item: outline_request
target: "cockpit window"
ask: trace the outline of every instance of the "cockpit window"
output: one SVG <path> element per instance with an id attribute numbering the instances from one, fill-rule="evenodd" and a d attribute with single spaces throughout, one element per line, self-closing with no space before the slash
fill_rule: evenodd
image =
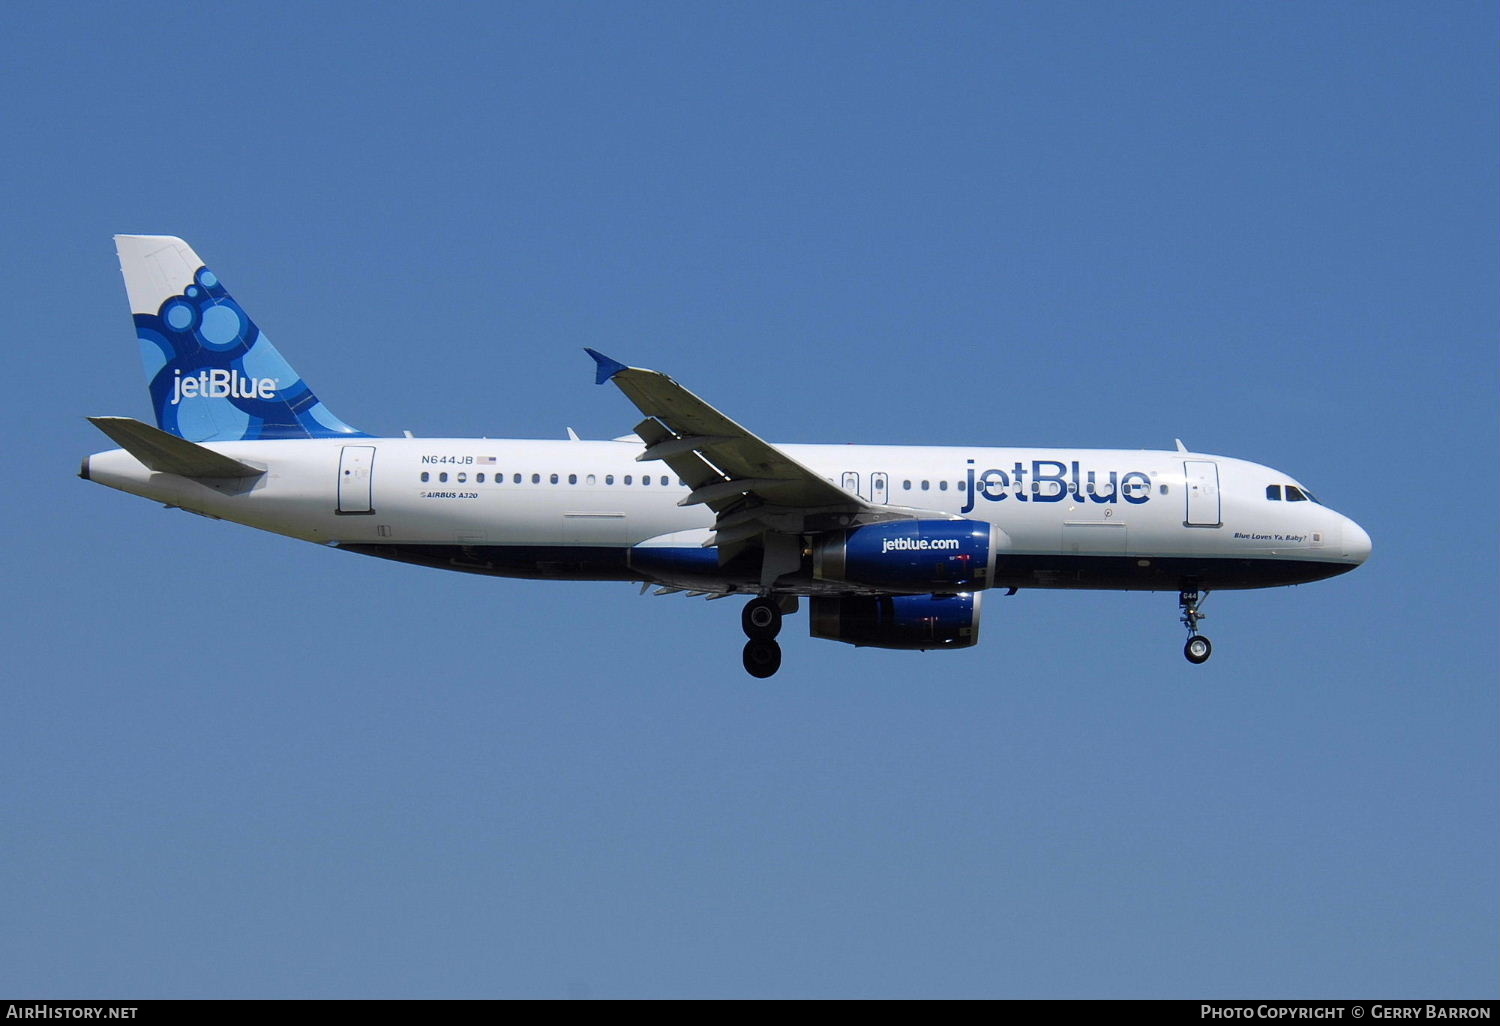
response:
<path id="1" fill-rule="evenodd" d="M 1287 485 L 1285 488 L 1287 501 L 1293 502 L 1300 501 L 1305 501 L 1307 497 L 1296 486 Z"/>
<path id="2" fill-rule="evenodd" d="M 1280 485 L 1271 485 L 1266 487 L 1266 499 L 1274 501 L 1280 501 L 1282 497 Z"/>

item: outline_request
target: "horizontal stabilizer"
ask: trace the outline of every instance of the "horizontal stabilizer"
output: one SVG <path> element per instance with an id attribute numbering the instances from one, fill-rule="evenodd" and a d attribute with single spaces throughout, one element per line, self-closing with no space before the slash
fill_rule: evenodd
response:
<path id="1" fill-rule="evenodd" d="M 89 417 L 92 423 L 150 470 L 195 478 L 245 478 L 259 476 L 265 472 L 200 445 L 132 418 L 116 417 Z"/>

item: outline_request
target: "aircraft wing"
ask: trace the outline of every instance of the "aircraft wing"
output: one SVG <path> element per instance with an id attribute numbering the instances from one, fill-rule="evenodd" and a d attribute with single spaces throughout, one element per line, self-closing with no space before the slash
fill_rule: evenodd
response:
<path id="1" fill-rule="evenodd" d="M 791 560 L 785 544 L 800 533 L 920 516 L 947 518 L 947 514 L 873 504 L 833 483 L 749 431 L 664 374 L 651 370 L 626 366 L 591 349 L 585 349 L 599 366 L 595 383 L 613 382 L 647 417 L 634 431 L 647 444 L 638 461 L 663 460 L 692 490 L 678 505 L 705 504 L 716 513 L 715 533 L 706 544 L 717 546 L 723 563 L 748 546 L 765 545 L 769 563 Z M 772 548 L 783 554 L 772 560 Z"/>

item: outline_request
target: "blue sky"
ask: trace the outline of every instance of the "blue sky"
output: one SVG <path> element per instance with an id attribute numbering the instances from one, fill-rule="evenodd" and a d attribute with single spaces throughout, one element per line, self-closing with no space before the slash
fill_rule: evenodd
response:
<path id="1" fill-rule="evenodd" d="M 1492 4 L 921 4 L 10 5 L 0 16 L 10 380 L 5 408 L 6 658 L 0 781 L 0 993 L 34 996 L 1082 996 L 1495 997 L 1500 950 L 1497 658 L 1497 22 Z M 594 387 L 584 346 L 669 373 L 763 436 L 783 441 L 1170 447 L 1173 440 L 1283 468 L 1370 530 L 1376 553 L 1356 574 L 1302 588 L 1216 594 L 1206 608 L 1215 659 L 1188 666 L 1172 595 L 1025 592 L 989 603 L 980 646 L 956 653 L 880 652 L 809 640 L 801 617 L 783 635 L 787 666 L 769 682 L 743 676 L 735 604 L 636 596 L 633 586 L 474 579 L 359 558 L 159 508 L 75 479 L 79 458 L 110 446 L 83 417 L 149 414 L 110 235 L 178 233 L 193 243 L 333 410 L 373 433 L 613 438 L 638 419 L 617 392 Z"/>

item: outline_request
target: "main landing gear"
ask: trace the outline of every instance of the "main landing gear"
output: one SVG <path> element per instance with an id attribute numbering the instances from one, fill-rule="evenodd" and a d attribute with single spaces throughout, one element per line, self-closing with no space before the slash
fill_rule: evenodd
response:
<path id="1" fill-rule="evenodd" d="M 782 612 L 775 598 L 761 597 L 748 602 L 742 613 L 742 627 L 748 639 L 743 651 L 742 662 L 747 672 L 757 678 L 767 678 L 775 674 L 780 667 L 782 659 L 781 649 L 775 639 L 782 626 Z"/>
<path id="2" fill-rule="evenodd" d="M 1184 655 L 1191 664 L 1201 664 L 1207 661 L 1212 653 L 1212 645 L 1208 638 L 1197 633 L 1198 622 L 1206 616 L 1200 612 L 1200 605 L 1208 596 L 1208 591 L 1201 594 L 1196 590 L 1182 590 L 1179 596 L 1179 605 L 1182 612 L 1180 619 L 1190 634 L 1184 648 Z"/>

